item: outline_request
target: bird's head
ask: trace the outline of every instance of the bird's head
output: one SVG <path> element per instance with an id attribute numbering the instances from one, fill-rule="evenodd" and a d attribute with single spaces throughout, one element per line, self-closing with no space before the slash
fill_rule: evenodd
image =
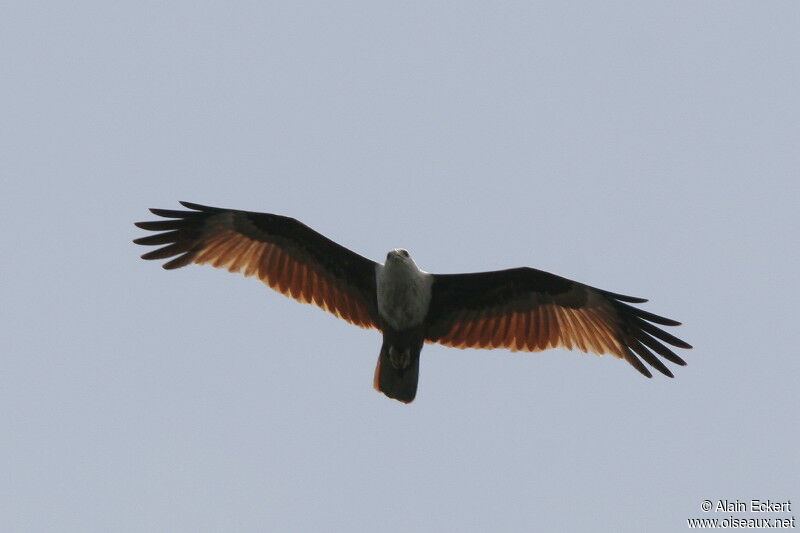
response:
<path id="1" fill-rule="evenodd" d="M 395 249 L 387 252 L 386 262 L 389 263 L 395 262 L 404 263 L 413 263 L 407 250 L 403 249 Z"/>
<path id="2" fill-rule="evenodd" d="M 401 248 L 395 248 L 394 250 L 390 250 L 388 254 L 386 254 L 386 261 L 394 261 L 406 259 L 411 259 L 411 255 L 408 255 L 408 250 L 404 250 Z"/>

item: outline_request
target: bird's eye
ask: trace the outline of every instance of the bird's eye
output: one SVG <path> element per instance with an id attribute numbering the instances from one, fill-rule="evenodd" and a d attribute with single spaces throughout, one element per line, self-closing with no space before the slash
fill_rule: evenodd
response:
<path id="1" fill-rule="evenodd" d="M 403 256 L 407 258 L 409 257 L 409 253 L 405 250 L 401 250 L 400 252 Z"/>

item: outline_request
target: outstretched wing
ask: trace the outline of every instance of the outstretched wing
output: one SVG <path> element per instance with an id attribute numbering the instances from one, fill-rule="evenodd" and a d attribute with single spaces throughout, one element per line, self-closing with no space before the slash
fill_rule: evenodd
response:
<path id="1" fill-rule="evenodd" d="M 314 304 L 356 325 L 367 328 L 377 327 L 377 310 L 375 280 L 375 263 L 343 247 L 292 218 L 271 214 L 209 207 L 186 202 L 181 202 L 189 211 L 150 209 L 152 213 L 169 220 L 135 223 L 141 229 L 162 232 L 134 240 L 139 245 L 167 245 L 142 255 L 143 259 L 172 259 L 161 266 L 166 269 L 175 269 L 192 263 L 205 264 L 250 276 L 255 276 L 274 289 L 301 302 Z"/>
<path id="2" fill-rule="evenodd" d="M 603 354 L 607 353 L 626 360 L 645 376 L 653 377 L 638 357 L 662 373 L 673 378 L 672 373 L 656 355 L 679 365 L 687 364 L 664 344 L 688 349 L 692 346 L 653 325 L 675 326 L 681 323 L 641 310 L 626 303 L 643 303 L 645 299 L 626 296 L 598 289 L 539 270 L 524 267 L 510 270 L 464 274 L 434 275 L 426 341 L 461 348 L 508 348 L 512 350 L 537 351 L 559 347 Z"/>

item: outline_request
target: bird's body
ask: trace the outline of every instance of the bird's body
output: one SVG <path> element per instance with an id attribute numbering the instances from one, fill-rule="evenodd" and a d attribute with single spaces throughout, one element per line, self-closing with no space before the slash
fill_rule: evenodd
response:
<path id="1" fill-rule="evenodd" d="M 433 274 L 420 270 L 405 249 L 390 250 L 383 265 L 348 250 L 294 219 L 278 215 L 209 207 L 182 202 L 190 211 L 150 210 L 167 220 L 136 223 L 143 229 L 162 232 L 135 240 L 137 244 L 166 246 L 141 256 L 145 259 L 170 259 L 163 268 L 174 269 L 193 263 L 204 263 L 257 277 L 274 289 L 301 302 L 312 303 L 356 325 L 380 330 L 384 337 L 374 377 L 374 387 L 390 397 L 408 403 L 416 396 L 420 353 L 424 342 L 434 342 L 448 346 L 536 351 L 558 347 L 610 354 L 626 360 L 648 378 L 652 376 L 639 358 L 669 377 L 673 375 L 655 354 L 681 366 L 686 363 L 663 343 L 687 349 L 692 347 L 653 324 L 673 326 L 679 323 L 627 304 L 647 301 L 598 289 L 542 271 L 526 267 L 498 271 L 461 274 Z"/>
<path id="2" fill-rule="evenodd" d="M 409 403 L 415 397 L 418 379 L 419 357 L 425 338 L 425 329 L 423 324 L 428 314 L 431 299 L 433 276 L 419 269 L 406 250 L 397 249 L 388 252 L 385 265 L 376 265 L 376 284 L 377 306 L 383 328 L 383 343 L 375 372 L 374 385 L 377 390 L 388 392 L 389 396 Z"/>

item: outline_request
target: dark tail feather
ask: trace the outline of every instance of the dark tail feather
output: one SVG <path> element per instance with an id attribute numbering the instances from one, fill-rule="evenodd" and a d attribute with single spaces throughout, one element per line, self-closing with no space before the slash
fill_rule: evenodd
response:
<path id="1" fill-rule="evenodd" d="M 374 387 L 377 391 L 382 392 L 387 396 L 405 403 L 409 403 L 414 400 L 417 390 L 419 370 L 420 348 L 406 347 L 407 352 L 404 357 L 400 357 L 401 364 L 398 365 L 398 352 L 394 350 L 395 360 L 394 364 L 390 355 L 391 346 L 384 342 L 379 357 L 374 376 Z"/>

